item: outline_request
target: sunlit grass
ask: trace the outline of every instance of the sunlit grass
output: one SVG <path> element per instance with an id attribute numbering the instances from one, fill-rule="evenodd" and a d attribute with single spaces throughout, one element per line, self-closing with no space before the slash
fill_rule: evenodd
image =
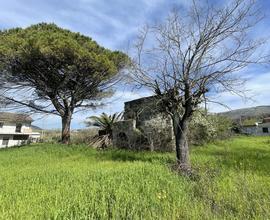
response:
<path id="1" fill-rule="evenodd" d="M 178 175 L 170 170 L 170 165 L 174 160 L 174 154 L 167 153 L 135 152 L 119 150 L 98 151 L 85 146 L 65 146 L 49 144 L 44 144 L 12 149 L 0 150 L 0 219 L 266 219 L 270 218 L 270 138 L 265 137 L 259 138 L 242 137 L 238 138 L 194 148 L 191 154 L 193 167 L 198 174 L 198 178 L 190 179 Z"/>

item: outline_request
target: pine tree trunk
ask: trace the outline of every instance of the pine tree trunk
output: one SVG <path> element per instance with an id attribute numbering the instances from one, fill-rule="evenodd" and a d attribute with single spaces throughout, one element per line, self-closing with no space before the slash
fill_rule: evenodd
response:
<path id="1" fill-rule="evenodd" d="M 69 144 L 70 142 L 70 132 L 71 118 L 72 114 L 65 114 L 62 118 L 62 144 Z"/>
<path id="2" fill-rule="evenodd" d="M 188 128 L 188 124 L 189 120 L 185 116 L 182 118 L 180 118 L 176 115 L 175 114 L 173 118 L 174 130 L 175 139 L 176 151 L 177 165 L 180 170 L 184 172 L 190 172 L 191 166 L 190 168 L 189 151 L 189 147 L 187 139 Z"/>

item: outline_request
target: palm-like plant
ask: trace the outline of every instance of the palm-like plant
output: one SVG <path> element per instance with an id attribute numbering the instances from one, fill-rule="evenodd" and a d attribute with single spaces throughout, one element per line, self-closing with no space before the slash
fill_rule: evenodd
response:
<path id="1" fill-rule="evenodd" d="M 97 147 L 101 147 L 103 148 L 111 144 L 112 136 L 112 127 L 114 123 L 121 120 L 122 118 L 122 113 L 115 113 L 111 115 L 105 114 L 107 113 L 103 113 L 99 116 L 92 116 L 88 118 L 90 120 L 86 121 L 87 126 L 96 126 L 100 128 L 101 129 L 97 138 L 96 136 L 91 144 L 92 145 Z"/>
<path id="2" fill-rule="evenodd" d="M 115 113 L 111 115 L 105 114 L 107 113 L 103 113 L 99 116 L 93 116 L 89 117 L 90 121 L 86 122 L 88 126 L 96 126 L 100 128 L 107 134 L 112 134 L 112 125 L 116 122 L 122 119 L 122 113 Z"/>

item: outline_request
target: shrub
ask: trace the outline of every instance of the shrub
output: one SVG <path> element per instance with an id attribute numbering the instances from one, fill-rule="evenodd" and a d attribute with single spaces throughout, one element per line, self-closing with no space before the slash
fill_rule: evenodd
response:
<path id="1" fill-rule="evenodd" d="M 112 127 L 114 123 L 121 120 L 123 115 L 121 114 L 123 113 L 115 113 L 111 115 L 105 114 L 107 113 L 103 113 L 99 116 L 92 116 L 88 118 L 88 121 L 86 121 L 86 125 L 89 126 L 95 126 L 99 128 L 98 134 L 92 137 L 92 139 L 90 139 L 88 143 L 95 148 L 106 148 L 112 145 Z"/>
<path id="2" fill-rule="evenodd" d="M 197 112 L 193 118 L 193 119 L 190 124 L 189 131 L 189 138 L 190 142 L 194 145 L 199 145 L 207 143 L 215 140 L 227 138 L 231 136 L 231 132 L 232 122 L 231 120 L 227 118 L 222 116 L 206 114 L 203 112 Z"/>

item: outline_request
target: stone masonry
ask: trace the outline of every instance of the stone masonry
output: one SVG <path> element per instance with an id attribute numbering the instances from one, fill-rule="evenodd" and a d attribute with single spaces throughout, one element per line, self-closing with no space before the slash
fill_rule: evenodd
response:
<path id="1" fill-rule="evenodd" d="M 151 96 L 131 101 L 125 103 L 124 112 L 124 120 L 117 122 L 113 125 L 113 144 L 118 147 L 139 150 L 145 150 L 170 151 L 174 150 L 174 139 L 173 135 L 172 122 L 170 118 L 165 114 L 160 112 L 157 104 L 157 100 L 155 96 Z"/>

